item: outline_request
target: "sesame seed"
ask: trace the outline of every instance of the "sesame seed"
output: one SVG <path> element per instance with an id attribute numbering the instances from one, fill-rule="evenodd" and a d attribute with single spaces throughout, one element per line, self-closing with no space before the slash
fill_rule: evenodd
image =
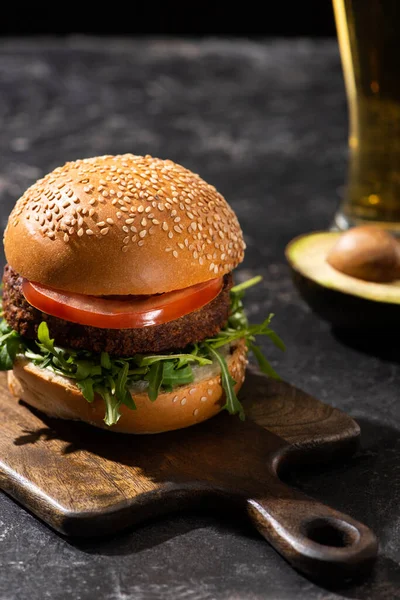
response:
<path id="1" fill-rule="evenodd" d="M 90 205 L 94 205 L 96 203 L 96 199 L 94 198 L 92 198 L 89 202 Z"/>
<path id="2" fill-rule="evenodd" d="M 212 394 L 212 390 L 209 388 L 207 391 L 208 395 L 211 396 Z"/>
<path id="3" fill-rule="evenodd" d="M 128 250 L 128 246 L 123 246 L 122 248 L 122 252 L 126 253 Z"/>
<path id="4" fill-rule="evenodd" d="M 193 415 L 196 416 L 197 416 L 199 412 L 199 410 L 197 407 L 195 410 L 194 408 Z"/>
<path id="5" fill-rule="evenodd" d="M 177 394 L 176 397 L 175 395 L 172 401 L 174 403 L 176 403 L 178 399 L 178 398 Z"/>
<path id="6" fill-rule="evenodd" d="M 131 231 L 135 233 L 137 233 L 137 229 L 136 227 L 132 225 L 130 228 Z"/>
<path id="7" fill-rule="evenodd" d="M 182 233 L 182 229 L 178 226 L 176 224 L 173 228 L 175 232 L 180 233 Z"/>
<path id="8" fill-rule="evenodd" d="M 106 235 L 109 231 L 109 227 L 106 227 L 102 229 L 101 228 L 100 232 L 102 235 Z"/>
<path id="9" fill-rule="evenodd" d="M 154 225 L 158 225 L 161 223 L 156 219 L 154 218 L 152 221 Z"/>
<path id="10" fill-rule="evenodd" d="M 125 222 L 127 225 L 131 225 L 134 221 L 134 219 L 133 218 L 129 218 L 125 220 Z"/>
<path id="11" fill-rule="evenodd" d="M 65 243 L 69 242 L 69 237 L 67 233 L 65 233 L 63 238 Z"/>
<path id="12" fill-rule="evenodd" d="M 154 234 L 155 230 L 155 229 L 153 226 L 149 228 L 148 232 L 150 235 Z"/>
<path id="13" fill-rule="evenodd" d="M 139 213 L 141 213 L 145 210 L 144 209 L 143 205 L 139 205 L 139 207 L 137 209 Z"/>
<path id="14" fill-rule="evenodd" d="M 135 235 L 131 237 L 132 242 L 136 242 L 137 239 L 137 235 Z"/>
<path id="15" fill-rule="evenodd" d="M 84 232 L 83 228 L 80 228 L 77 233 L 78 236 L 81 237 L 83 237 L 81 236 L 85 233 Z"/>
<path id="16" fill-rule="evenodd" d="M 94 208 L 90 208 L 89 213 L 89 217 L 91 217 L 95 214 L 95 210 Z"/>
<path id="17" fill-rule="evenodd" d="M 166 247 L 165 250 L 165 252 L 171 252 L 172 250 L 172 248 L 170 247 Z"/>
<path id="18" fill-rule="evenodd" d="M 181 399 L 180 403 L 182 406 L 186 404 L 187 400 L 185 396 L 184 398 Z"/>
<path id="19" fill-rule="evenodd" d="M 144 240 L 139 240 L 138 242 L 138 246 L 143 246 L 144 244 Z"/>
<path id="20" fill-rule="evenodd" d="M 55 237 L 55 233 L 52 231 L 51 231 L 47 233 L 47 235 L 50 239 L 54 239 Z"/>
<path id="21" fill-rule="evenodd" d="M 147 221 L 145 217 L 143 217 L 143 219 L 141 220 L 141 224 L 144 228 L 147 224 Z"/>
<path id="22" fill-rule="evenodd" d="M 206 396 L 202 396 L 200 399 L 201 402 L 205 402 L 207 401 L 207 397 Z"/>
<path id="23" fill-rule="evenodd" d="M 98 227 L 103 227 L 105 226 L 105 222 L 103 221 L 99 222 L 97 224 Z"/>
<path id="24" fill-rule="evenodd" d="M 107 218 L 106 220 L 109 225 L 114 225 L 114 222 L 112 218 Z"/>
<path id="25" fill-rule="evenodd" d="M 175 250 L 174 249 L 173 253 L 172 253 L 175 258 L 178 258 L 178 252 Z"/>
<path id="26" fill-rule="evenodd" d="M 192 395 L 196 392 L 196 388 L 192 388 L 189 390 L 189 394 Z"/>
<path id="27" fill-rule="evenodd" d="M 139 237 L 142 238 L 144 238 L 146 236 L 147 232 L 147 230 L 141 230 L 139 233 Z"/>
<path id="28" fill-rule="evenodd" d="M 164 221 L 162 225 L 162 229 L 165 231 L 169 230 L 168 229 L 168 225 L 166 221 Z"/>
<path id="29" fill-rule="evenodd" d="M 86 232 L 86 234 L 90 236 L 93 235 L 94 235 L 94 233 L 91 229 L 87 229 Z"/>
<path id="30" fill-rule="evenodd" d="M 124 212 L 128 212 L 128 210 L 125 206 L 121 206 L 120 209 L 120 210 Z"/>
<path id="31" fill-rule="evenodd" d="M 168 236 L 171 240 L 173 238 L 173 234 L 170 230 L 168 233 Z"/>
<path id="32" fill-rule="evenodd" d="M 122 228 L 122 230 L 126 233 L 130 232 L 129 231 L 129 229 L 125 224 Z"/>
<path id="33" fill-rule="evenodd" d="M 81 227 L 82 226 L 84 221 L 82 217 L 79 217 L 78 220 L 78 227 Z"/>

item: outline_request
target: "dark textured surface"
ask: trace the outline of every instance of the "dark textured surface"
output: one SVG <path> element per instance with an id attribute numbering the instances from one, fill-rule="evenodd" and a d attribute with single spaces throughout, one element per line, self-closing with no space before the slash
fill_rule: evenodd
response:
<path id="1" fill-rule="evenodd" d="M 399 356 L 389 338 L 375 345 L 338 335 L 310 312 L 294 291 L 283 255 L 284 246 L 294 235 L 329 226 L 344 182 L 346 162 L 346 106 L 337 48 L 334 42 L 290 41 L 262 43 L 240 42 L 148 42 L 70 40 L 61 42 L 7 42 L 0 47 L 0 199 L 2 228 L 14 201 L 34 179 L 66 160 L 103 153 L 136 152 L 169 157 L 193 169 L 219 188 L 236 210 L 249 244 L 241 275 L 264 274 L 264 283 L 249 294 L 248 308 L 254 321 L 272 310 L 276 313 L 275 327 L 289 346 L 285 356 L 270 348 L 269 355 L 285 379 L 356 417 L 362 428 L 362 449 L 352 460 L 333 466 L 288 474 L 288 478 L 306 492 L 364 522 L 376 531 L 381 541 L 380 558 L 369 580 L 331 590 L 319 587 L 294 572 L 245 522 L 206 514 L 184 514 L 156 521 L 112 539 L 81 542 L 65 541 L 3 495 L 0 500 L 0 599 L 128 599 L 286 599 L 329 600 L 347 598 L 390 600 L 400 597 L 400 525 Z"/>

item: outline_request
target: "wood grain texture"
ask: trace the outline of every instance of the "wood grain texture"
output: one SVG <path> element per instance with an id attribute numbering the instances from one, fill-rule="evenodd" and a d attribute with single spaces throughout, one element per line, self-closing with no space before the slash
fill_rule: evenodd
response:
<path id="1" fill-rule="evenodd" d="M 197 503 L 213 508 L 225 503 L 248 515 L 262 535 L 294 566 L 311 577 L 348 576 L 368 568 L 377 551 L 375 535 L 362 524 L 289 488 L 280 481 L 277 473 L 286 464 L 325 461 L 353 452 L 359 441 L 359 427 L 350 417 L 283 382 L 275 382 L 250 370 L 241 394 L 248 416 L 244 423 L 226 414 L 222 414 L 200 425 L 179 431 L 149 436 L 133 436 L 98 430 L 85 424 L 51 419 L 12 398 L 8 393 L 5 376 L 0 374 L 0 484 L 5 491 L 58 531 L 67 535 L 100 535 L 116 531 L 150 517 Z"/>

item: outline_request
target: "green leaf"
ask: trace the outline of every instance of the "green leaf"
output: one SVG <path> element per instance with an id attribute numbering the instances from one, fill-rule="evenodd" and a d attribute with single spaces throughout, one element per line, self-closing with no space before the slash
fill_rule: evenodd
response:
<path id="1" fill-rule="evenodd" d="M 226 402 L 223 408 L 231 414 L 238 414 L 240 419 L 243 421 L 245 419 L 245 415 L 243 407 L 236 395 L 234 388 L 236 383 L 230 374 L 226 361 L 219 353 L 210 346 L 208 346 L 210 354 L 215 357 L 219 364 L 221 369 L 221 381 L 226 397 Z"/>
<path id="2" fill-rule="evenodd" d="M 133 398 L 132 397 L 132 396 L 128 389 L 122 402 L 125 405 L 130 409 L 132 410 L 136 410 L 136 408 L 137 408 Z"/>
<path id="3" fill-rule="evenodd" d="M 164 366 L 165 363 L 163 361 L 159 361 L 152 364 L 148 373 L 145 378 L 149 383 L 148 389 L 148 393 L 149 399 L 153 402 L 157 399 L 161 385 L 163 380 Z"/>
<path id="4" fill-rule="evenodd" d="M 92 373 L 92 365 L 91 361 L 85 360 L 78 360 L 75 362 L 77 369 L 76 367 L 76 371 L 75 376 L 77 380 L 82 380 L 89 377 Z"/>
<path id="5" fill-rule="evenodd" d="M 119 411 L 119 407 L 121 402 L 116 396 L 111 394 L 107 388 L 102 386 L 95 386 L 94 390 L 101 395 L 105 402 L 106 406 L 106 413 L 104 419 L 105 425 L 111 426 L 117 423 L 121 415 Z"/>
<path id="6" fill-rule="evenodd" d="M 0 334 L 4 335 L 5 334 L 10 333 L 12 330 L 10 326 L 8 324 L 3 318 L 0 323 Z"/>
<path id="7" fill-rule="evenodd" d="M 100 360 L 102 368 L 110 370 L 112 367 L 112 365 L 109 354 L 107 352 L 103 352 L 102 351 Z"/>
<path id="8" fill-rule="evenodd" d="M 243 292 L 249 288 L 255 285 L 256 285 L 262 280 L 262 276 L 255 276 L 255 277 L 236 285 L 231 288 L 230 293 L 233 294 L 237 294 Z"/>
<path id="9" fill-rule="evenodd" d="M 3 340 L 0 345 L 0 371 L 11 370 L 17 353 L 20 351 L 21 343 L 21 339 L 18 333 L 10 329 L 10 332 L 2 336 Z"/>
<path id="10" fill-rule="evenodd" d="M 116 383 L 115 394 L 119 401 L 123 401 L 126 395 L 127 377 L 128 377 L 129 363 L 125 360 L 122 367 L 119 371 Z"/>
<path id="11" fill-rule="evenodd" d="M 1 345 L 0 348 L 0 370 L 3 371 L 11 370 L 13 367 L 13 360 L 10 355 L 7 346 L 6 342 L 5 344 Z"/>
<path id="12" fill-rule="evenodd" d="M 86 378 L 86 379 L 79 381 L 76 382 L 76 384 L 80 390 L 81 390 L 82 394 L 87 401 L 91 403 L 94 401 L 94 383 L 93 379 L 89 378 Z"/>
<path id="13" fill-rule="evenodd" d="M 166 391 L 172 391 L 173 388 L 183 385 L 186 385 L 193 382 L 194 376 L 190 364 L 176 370 L 175 366 L 173 362 L 164 362 L 164 368 L 162 386 Z"/>
<path id="14" fill-rule="evenodd" d="M 52 354 L 56 355 L 54 344 L 54 339 L 50 339 L 50 336 L 48 326 L 46 322 L 42 321 L 39 326 L 37 335 L 38 337 L 39 347 L 42 346 L 46 350 Z"/>
<path id="15" fill-rule="evenodd" d="M 269 329 L 267 333 L 266 331 L 266 334 L 270 339 L 276 347 L 285 352 L 286 348 L 286 347 L 284 343 L 280 337 L 273 331 Z"/>
<path id="16" fill-rule="evenodd" d="M 198 362 L 200 366 L 211 364 L 212 361 L 205 357 L 187 353 L 188 354 L 180 353 L 181 354 L 153 355 L 145 355 L 140 357 L 139 362 L 139 366 L 149 366 L 157 362 L 162 361 L 172 361 L 176 359 L 180 360 L 180 366 L 184 363 L 194 362 Z"/>
<path id="17" fill-rule="evenodd" d="M 270 377 L 274 379 L 280 380 L 279 376 L 271 365 L 268 361 L 264 356 L 260 348 L 254 344 L 250 344 L 249 347 L 256 359 L 261 371 Z"/>

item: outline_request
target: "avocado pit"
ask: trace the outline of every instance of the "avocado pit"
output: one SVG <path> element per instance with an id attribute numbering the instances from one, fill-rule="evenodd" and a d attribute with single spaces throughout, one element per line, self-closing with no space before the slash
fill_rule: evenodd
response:
<path id="1" fill-rule="evenodd" d="M 353 228 L 340 235 L 337 241 L 327 254 L 326 259 L 329 264 L 338 271 L 361 280 L 382 283 L 391 282 L 400 278 L 400 244 L 389 232 L 380 227 L 372 225 L 366 225 Z"/>

